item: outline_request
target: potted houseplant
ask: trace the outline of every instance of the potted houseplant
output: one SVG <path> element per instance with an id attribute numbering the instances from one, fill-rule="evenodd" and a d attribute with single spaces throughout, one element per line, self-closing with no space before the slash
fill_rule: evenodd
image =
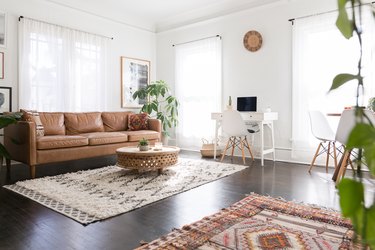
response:
<path id="1" fill-rule="evenodd" d="M 148 151 L 149 149 L 149 141 L 147 139 L 143 138 L 139 141 L 139 142 L 138 146 L 140 151 Z"/>
<path id="2" fill-rule="evenodd" d="M 3 115 L 0 115 L 0 129 L 2 129 L 8 126 L 8 125 L 16 123 L 22 117 L 22 113 L 16 112 L 18 113 L 11 113 Z M 5 158 L 9 160 L 11 159 L 11 157 L 6 149 L 2 143 L 0 143 L 0 155 L 1 161 L 4 157 Z"/>
<path id="3" fill-rule="evenodd" d="M 365 186 L 363 185 L 362 164 L 363 160 L 369 168 L 371 176 L 375 176 L 375 124 L 369 124 L 364 121 L 368 119 L 364 114 L 363 109 L 359 105 L 360 90 L 364 87 L 362 72 L 362 11 L 356 12 L 354 7 L 358 5 L 360 9 L 363 5 L 361 0 L 338 0 L 339 14 L 337 20 L 336 25 L 344 37 L 348 39 L 355 35 L 359 42 L 360 55 L 358 59 L 358 70 L 356 74 L 345 73 L 337 75 L 334 79 L 330 91 L 338 88 L 353 80 L 357 82 L 357 99 L 355 108 L 356 112 L 356 124 L 350 134 L 346 145 L 347 149 L 358 148 L 358 158 L 355 162 L 357 168 L 353 179 L 345 178 L 339 183 L 338 188 L 340 199 L 340 205 L 343 216 L 351 220 L 356 235 L 356 239 L 360 244 L 362 249 L 370 248 L 375 250 L 375 200 L 373 199 L 370 203 L 366 205 L 365 198 Z M 369 106 L 374 107 L 374 98 L 371 98 Z M 345 7 L 349 2 L 350 8 Z"/>
<path id="4" fill-rule="evenodd" d="M 142 99 L 146 99 L 146 103 L 141 107 L 141 112 L 147 112 L 150 116 L 161 120 L 162 128 L 163 144 L 167 145 L 165 139 L 167 139 L 169 135 L 168 129 L 171 128 L 176 127 L 178 123 L 178 109 L 179 103 L 177 99 L 171 94 L 168 85 L 162 80 L 153 82 L 145 88 L 137 90 L 133 95 L 133 99 L 139 98 Z"/>

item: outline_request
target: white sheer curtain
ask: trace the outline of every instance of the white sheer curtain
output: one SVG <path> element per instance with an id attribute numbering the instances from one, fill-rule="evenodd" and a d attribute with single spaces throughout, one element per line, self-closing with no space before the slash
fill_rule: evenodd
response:
<path id="1" fill-rule="evenodd" d="M 106 106 L 107 64 L 107 60 L 108 38 L 87 33 L 39 21 L 26 18 L 22 18 L 20 22 L 19 31 L 19 104 L 20 108 L 33 109 L 40 111 L 87 111 L 104 110 Z"/>
<path id="2" fill-rule="evenodd" d="M 325 113 L 333 112 L 340 113 L 346 107 L 355 105 L 356 95 L 356 82 L 350 83 L 337 90 L 328 93 L 332 83 L 333 78 L 340 73 L 357 73 L 357 65 L 359 57 L 359 48 L 358 39 L 354 37 L 348 40 L 343 37 L 335 25 L 337 13 L 329 13 L 295 20 L 293 27 L 293 75 L 292 112 L 293 116 L 292 123 L 292 134 L 293 156 L 298 158 L 307 153 L 311 157 L 311 150 L 316 146 L 316 142 L 310 131 L 310 125 L 308 113 L 309 110 L 319 110 Z M 365 92 L 361 101 L 360 105 L 366 105 L 369 98 L 375 95 L 374 73 L 375 63 L 375 41 L 374 20 L 368 7 L 363 12 L 363 73 L 365 77 Z M 330 120 L 335 132 L 335 120 Z"/>
<path id="3" fill-rule="evenodd" d="M 211 119 L 211 112 L 220 112 L 222 107 L 221 98 L 222 85 L 221 74 L 222 61 L 221 58 L 221 40 L 219 36 L 175 46 L 176 80 L 176 95 L 181 104 L 179 110 L 179 123 L 176 133 L 178 146 L 186 149 L 199 149 L 202 143 L 200 138 L 214 139 L 215 124 Z"/>

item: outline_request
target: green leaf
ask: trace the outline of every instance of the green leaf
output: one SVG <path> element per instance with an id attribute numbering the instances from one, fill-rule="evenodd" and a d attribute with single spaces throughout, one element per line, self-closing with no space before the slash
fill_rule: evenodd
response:
<path id="1" fill-rule="evenodd" d="M 364 154 L 365 160 L 370 171 L 373 176 L 375 176 L 375 141 L 373 144 L 369 146 L 364 149 Z"/>
<path id="2" fill-rule="evenodd" d="M 368 244 L 370 245 L 371 249 L 375 249 L 375 205 L 372 205 L 371 207 L 367 209 L 366 213 L 367 219 L 366 231 L 367 233 L 366 237 L 367 243 Z"/>
<path id="3" fill-rule="evenodd" d="M 348 139 L 347 146 L 349 148 L 364 148 L 371 145 L 375 142 L 375 129 L 372 125 L 361 123 L 359 123 L 355 125 L 350 134 Z"/>
<path id="4" fill-rule="evenodd" d="M 364 189 L 362 183 L 356 181 L 351 179 L 344 178 L 339 184 L 338 187 L 340 199 L 340 208 L 341 206 L 343 216 L 348 217 L 354 217 L 359 209 L 361 208 L 364 201 Z"/>
<path id="5" fill-rule="evenodd" d="M 331 91 L 338 88 L 347 82 L 353 80 L 362 78 L 361 76 L 355 75 L 344 73 L 336 76 L 333 80 L 332 86 L 331 87 L 329 91 Z"/>
<path id="6" fill-rule="evenodd" d="M 346 9 L 345 6 L 347 2 L 350 2 L 350 0 L 338 0 L 339 9 L 339 13 L 338 17 L 336 21 L 336 25 L 337 27 L 345 38 L 349 39 L 353 36 L 354 26 L 354 22 L 348 18 L 348 14 Z"/>
<path id="7" fill-rule="evenodd" d="M 11 159 L 11 156 L 10 155 L 4 146 L 4 144 L 3 146 L 0 142 L 0 156 L 2 156 L 6 158 L 7 159 Z"/>

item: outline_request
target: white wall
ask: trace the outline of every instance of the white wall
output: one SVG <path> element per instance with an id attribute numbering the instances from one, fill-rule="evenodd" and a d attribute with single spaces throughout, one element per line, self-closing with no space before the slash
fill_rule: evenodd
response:
<path id="1" fill-rule="evenodd" d="M 7 45 L 5 49 L 0 47 L 0 51 L 5 53 L 5 79 L 0 80 L 0 86 L 7 86 L 12 87 L 13 93 L 13 111 L 18 110 L 18 56 L 17 52 L 18 34 L 18 16 L 23 16 L 52 23 L 114 38 L 110 43 L 109 68 L 110 83 L 108 97 L 108 110 L 121 110 L 120 73 L 120 56 L 132 57 L 151 61 L 151 79 L 155 79 L 156 70 L 155 63 L 156 54 L 155 47 L 155 33 L 137 29 L 96 16 L 41 0 L 0 0 L 0 11 L 7 12 Z"/>
<path id="2" fill-rule="evenodd" d="M 236 96 L 258 96 L 258 110 L 261 111 L 269 105 L 273 111 L 279 112 L 279 119 L 275 124 L 275 134 L 277 151 L 276 158 L 280 160 L 306 162 L 311 160 L 312 154 L 305 158 L 295 159 L 291 157 L 291 139 L 292 104 L 291 100 L 292 92 L 292 26 L 288 19 L 337 9 L 336 0 L 291 0 L 257 8 L 226 16 L 212 20 L 157 34 L 157 79 L 165 79 L 169 84 L 174 84 L 174 51 L 172 45 L 214 35 L 222 35 L 223 57 L 223 103 L 226 104 L 229 95 L 236 101 Z M 243 45 L 243 37 L 248 30 L 258 30 L 263 36 L 263 47 L 256 53 L 248 52 Z"/>

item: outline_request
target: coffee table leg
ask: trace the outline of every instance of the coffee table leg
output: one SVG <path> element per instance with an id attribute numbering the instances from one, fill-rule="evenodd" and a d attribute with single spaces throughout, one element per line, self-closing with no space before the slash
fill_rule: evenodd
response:
<path id="1" fill-rule="evenodd" d="M 162 168 L 160 169 L 158 169 L 158 175 L 162 174 L 163 170 Z"/>

